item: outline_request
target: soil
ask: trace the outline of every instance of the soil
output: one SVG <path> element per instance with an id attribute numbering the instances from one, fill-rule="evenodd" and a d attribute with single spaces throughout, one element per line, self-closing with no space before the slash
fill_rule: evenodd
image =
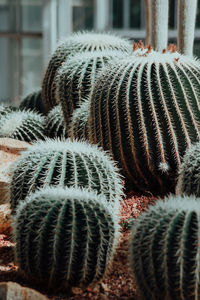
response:
<path id="1" fill-rule="evenodd" d="M 74 288 L 67 294 L 59 294 L 54 295 L 46 294 L 49 299 L 54 300 L 75 299 L 79 300 L 86 299 L 98 300 L 111 299 L 119 299 L 123 300 L 127 299 L 132 300 L 139 300 L 139 294 L 137 290 L 136 284 L 132 276 L 132 272 L 129 268 L 128 261 L 128 248 L 130 236 L 130 227 L 135 218 L 151 204 L 155 202 L 156 198 L 152 196 L 150 197 L 133 195 L 133 193 L 129 193 L 121 206 L 121 218 L 120 222 L 121 228 L 121 235 L 115 257 L 112 265 L 112 269 L 106 276 L 101 283 L 99 283 L 92 288 L 88 288 L 84 291 L 79 288 Z M 22 275 L 14 262 L 14 249 L 15 245 L 12 241 L 12 234 L 10 228 L 7 231 L 0 235 L 0 282 L 5 281 L 13 281 L 25 286 L 33 288 L 40 291 L 41 293 L 45 294 L 45 292 L 26 280 Z"/>

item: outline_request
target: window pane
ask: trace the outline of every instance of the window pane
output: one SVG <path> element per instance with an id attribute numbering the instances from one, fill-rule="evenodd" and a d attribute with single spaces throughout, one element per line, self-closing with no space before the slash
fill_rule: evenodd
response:
<path id="1" fill-rule="evenodd" d="M 10 1 L 4 0 L 0 0 L 0 31 L 16 31 L 17 26 L 16 23 L 16 0 Z"/>
<path id="2" fill-rule="evenodd" d="M 135 28 L 139 29 L 140 27 L 141 8 L 141 0 L 131 0 L 130 3 L 130 28 Z"/>
<path id="3" fill-rule="evenodd" d="M 36 88 L 41 87 L 42 76 L 43 72 L 42 63 L 42 40 L 40 39 L 36 39 L 24 38 L 22 41 L 22 76 L 21 80 L 22 88 L 22 94 L 23 96 L 30 92 Z"/>
<path id="4" fill-rule="evenodd" d="M 73 30 L 75 31 L 87 29 L 92 29 L 93 27 L 94 19 L 93 21 L 94 12 L 93 5 L 89 6 L 83 6 L 73 7 Z"/>
<path id="5" fill-rule="evenodd" d="M 113 0 L 113 28 L 122 28 L 123 26 L 123 0 Z"/>
<path id="6" fill-rule="evenodd" d="M 17 44 L 15 39 L 1 38 L 0 39 L 0 64 L 1 68 L 0 77 L 0 100 L 2 101 L 6 101 L 15 102 L 17 101 L 18 91 L 18 83 L 19 77 L 18 68 L 17 49 Z"/>
<path id="7" fill-rule="evenodd" d="M 194 47 L 194 54 L 196 57 L 197 55 L 200 60 L 200 40 L 196 41 L 195 40 Z"/>
<path id="8" fill-rule="evenodd" d="M 200 1 L 198 1 L 197 13 L 196 24 L 196 28 L 200 28 Z"/>
<path id="9" fill-rule="evenodd" d="M 42 30 L 42 1 L 36 0 L 22 0 L 21 2 L 22 26 L 22 31 L 27 31 L 31 32 L 38 31 L 38 32 Z"/>

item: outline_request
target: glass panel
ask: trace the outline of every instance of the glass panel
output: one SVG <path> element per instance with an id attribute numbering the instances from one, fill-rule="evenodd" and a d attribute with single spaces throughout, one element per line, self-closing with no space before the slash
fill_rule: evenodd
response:
<path id="1" fill-rule="evenodd" d="M 176 22 L 175 21 L 177 17 L 176 15 L 177 11 L 176 8 L 177 4 L 176 2 L 178 1 L 170 0 L 169 1 L 169 28 L 171 29 L 175 29 L 176 25 Z"/>
<path id="2" fill-rule="evenodd" d="M 113 0 L 113 28 L 122 28 L 123 26 L 123 0 Z"/>
<path id="3" fill-rule="evenodd" d="M 200 1 L 198 1 L 197 13 L 196 24 L 196 28 L 200 28 Z"/>
<path id="4" fill-rule="evenodd" d="M 195 40 L 194 47 L 194 55 L 198 57 L 199 59 L 200 57 L 200 40 L 196 41 Z"/>
<path id="5" fill-rule="evenodd" d="M 42 58 L 42 39 L 36 39 L 24 38 L 22 41 L 22 53 L 21 51 L 22 59 L 22 76 L 21 80 L 22 88 L 22 96 L 23 96 L 27 94 L 36 88 L 42 87 L 41 86 L 42 76 L 43 72 L 42 63 L 43 63 Z"/>
<path id="6" fill-rule="evenodd" d="M 141 11 L 141 0 L 131 0 L 130 3 L 130 28 L 134 28 L 139 29 L 140 27 L 141 19 L 140 21 Z"/>
<path id="7" fill-rule="evenodd" d="M 9 1 L 5 0 L 0 0 L 0 31 L 16 31 L 17 26 L 16 23 L 16 0 Z"/>
<path id="8" fill-rule="evenodd" d="M 21 3 L 22 24 L 22 31 L 36 32 L 38 31 L 39 33 L 42 29 L 42 1 L 40 0 L 22 0 Z"/>
<path id="9" fill-rule="evenodd" d="M 16 103 L 19 92 L 18 89 L 19 84 L 18 86 L 19 75 L 18 70 L 19 70 L 18 65 L 19 63 L 17 57 L 17 52 L 18 52 L 16 40 L 15 39 L 1 38 L 0 39 L 0 64 L 1 68 L 0 77 L 0 101 L 7 101 L 11 102 Z"/>
<path id="10" fill-rule="evenodd" d="M 94 18 L 93 20 L 94 14 L 94 9 L 92 3 L 91 6 L 81 6 L 73 7 L 73 31 L 83 30 L 87 29 L 89 30 L 93 28 Z"/>

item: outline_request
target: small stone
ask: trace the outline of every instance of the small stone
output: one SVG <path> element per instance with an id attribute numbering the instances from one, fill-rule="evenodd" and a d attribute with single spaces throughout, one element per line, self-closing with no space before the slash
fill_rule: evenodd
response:
<path id="1" fill-rule="evenodd" d="M 10 204 L 3 204 L 1 205 L 0 206 L 0 234 L 1 234 L 9 230 L 10 230 L 11 226 L 10 228 L 11 221 L 10 218 L 11 212 L 10 208 Z"/>
<path id="2" fill-rule="evenodd" d="M 24 287 L 14 282 L 3 282 L 1 283 L 0 284 L 0 299 L 3 300 L 42 300 L 46 300 L 48 299 L 47 297 L 32 289 Z"/>
<path id="3" fill-rule="evenodd" d="M 8 138 L 0 138 L 0 150 L 7 152 L 18 154 L 20 154 L 20 152 L 26 150 L 30 145 L 31 144 L 23 141 L 22 141 L 14 139 Z"/>

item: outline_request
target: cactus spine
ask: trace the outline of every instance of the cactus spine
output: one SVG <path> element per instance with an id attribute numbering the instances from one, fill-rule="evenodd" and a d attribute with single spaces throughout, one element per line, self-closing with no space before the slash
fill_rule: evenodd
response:
<path id="1" fill-rule="evenodd" d="M 24 98 L 23 98 L 21 103 L 19 107 L 20 110 L 31 110 L 39 113 L 44 114 L 44 109 L 42 99 L 41 93 L 41 89 L 39 89 L 29 94 Z"/>
<path id="2" fill-rule="evenodd" d="M 67 137 L 67 134 L 64 119 L 62 111 L 60 106 L 58 105 L 57 105 L 49 112 L 46 118 L 46 128 L 47 136 L 51 138 L 63 138 Z"/>
<path id="3" fill-rule="evenodd" d="M 189 1 L 191 0 L 178 0 L 178 51 L 181 53 L 192 57 L 193 55 L 194 34 L 195 30 L 195 25 L 197 6 L 197 0 Z"/>
<path id="4" fill-rule="evenodd" d="M 1 118 L 0 121 L 0 136 L 3 137 L 7 137 L 24 141 L 29 142 L 38 141 L 36 140 L 44 139 L 45 137 L 45 118 L 38 114 L 38 113 L 30 111 L 14 111 L 9 113 L 8 113 Z"/>
<path id="5" fill-rule="evenodd" d="M 11 176 L 10 199 L 12 212 L 14 213 L 17 205 L 22 200 L 31 192 L 33 192 L 37 189 L 50 185 L 57 186 L 67 186 L 82 187 L 86 188 L 90 191 L 94 190 L 105 195 L 107 200 L 113 208 L 118 207 L 122 194 L 122 185 L 120 175 L 118 174 L 118 170 L 114 163 L 107 154 L 96 147 L 83 142 L 71 142 L 69 139 L 65 141 L 53 140 L 47 140 L 43 142 L 38 142 L 23 152 L 21 156 L 14 164 Z"/>
<path id="6" fill-rule="evenodd" d="M 96 78 L 100 71 L 108 65 L 111 60 L 116 60 L 124 57 L 124 52 L 114 51 L 97 51 L 95 52 L 87 52 L 80 55 L 79 53 L 75 55 L 70 59 L 58 70 L 56 80 L 56 97 L 57 101 L 61 106 L 63 111 L 64 117 L 66 123 L 67 129 L 73 113 L 74 109 L 76 109 L 92 91 Z"/>
<path id="7" fill-rule="evenodd" d="M 76 188 L 63 188 L 59 187 L 53 188 L 48 187 L 39 191 L 29 196 L 24 202 L 19 205 L 13 224 L 16 243 L 16 259 L 22 271 L 32 280 L 43 284 L 50 289 L 55 288 L 64 289 L 70 286 L 78 286 L 85 287 L 100 280 L 109 268 L 111 263 L 118 238 L 118 228 L 117 219 L 106 206 L 106 200 L 104 196 Z"/>
<path id="8" fill-rule="evenodd" d="M 57 71 L 68 58 L 68 57 L 77 53 L 81 53 L 89 51 L 91 52 L 96 51 L 119 50 L 127 53 L 131 53 L 132 49 L 131 43 L 126 40 L 109 34 L 105 34 L 89 32 L 79 32 L 74 34 L 68 38 L 64 41 L 60 43 L 49 62 L 43 81 L 42 88 L 42 97 L 45 107 L 47 113 L 52 107 L 56 105 L 55 88 L 56 90 L 55 80 L 57 73 Z"/>
<path id="9" fill-rule="evenodd" d="M 95 84 L 91 98 L 89 125 L 90 142 L 99 144 L 105 150 L 110 150 L 115 160 L 119 162 L 120 167 L 125 175 L 133 184 L 133 189 L 148 190 L 164 193 L 169 190 L 174 191 L 174 180 L 183 155 L 187 147 L 200 139 L 200 81 L 199 77 L 200 67 L 199 61 L 174 53 L 172 47 L 171 51 L 161 53 L 142 48 L 135 51 L 133 56 L 113 65 L 109 70 L 104 71 Z"/>
<path id="10" fill-rule="evenodd" d="M 200 206 L 199 204 L 200 198 L 190 197 L 185 197 L 171 196 L 164 201 L 160 200 L 146 212 L 144 213 L 135 220 L 132 230 L 132 235 L 130 249 L 130 263 L 139 287 L 144 299 L 152 300 L 155 299 L 160 300 L 164 299 L 173 300 L 187 300 L 189 299 L 198 300 L 200 296 Z"/>
<path id="11" fill-rule="evenodd" d="M 188 195 L 195 195 L 196 197 L 200 197 L 200 142 L 198 142 L 190 147 L 186 152 L 183 158 L 182 164 L 181 164 L 179 172 L 177 185 L 176 188 L 176 194 L 180 194 L 181 195 L 185 194 Z"/>

